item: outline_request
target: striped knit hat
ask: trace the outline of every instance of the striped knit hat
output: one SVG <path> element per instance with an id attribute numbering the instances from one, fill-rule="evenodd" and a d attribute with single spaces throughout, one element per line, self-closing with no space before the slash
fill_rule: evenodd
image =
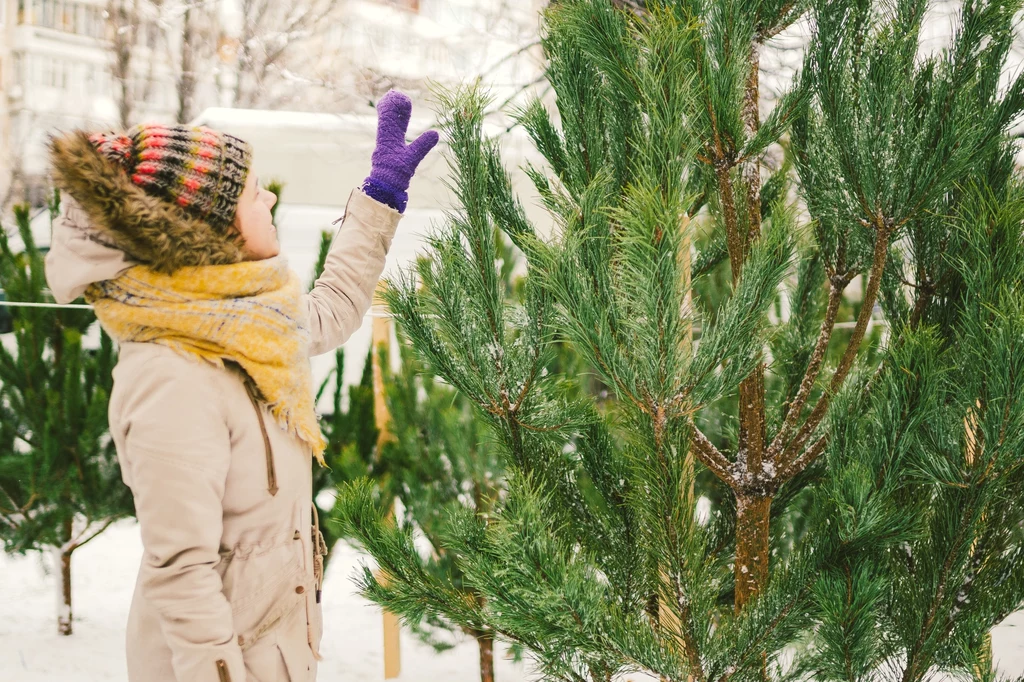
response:
<path id="1" fill-rule="evenodd" d="M 239 138 L 201 126 L 142 124 L 132 128 L 124 134 L 98 133 L 90 135 L 89 139 L 99 152 L 121 166 L 128 174 L 132 182 L 150 195 L 174 203 L 193 217 L 206 222 L 219 231 L 226 231 L 233 223 L 239 198 L 244 188 L 252 157 L 251 145 Z"/>

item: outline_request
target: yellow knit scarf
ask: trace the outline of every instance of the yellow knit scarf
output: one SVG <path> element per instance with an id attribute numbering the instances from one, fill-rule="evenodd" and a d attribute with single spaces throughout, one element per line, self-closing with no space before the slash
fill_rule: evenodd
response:
<path id="1" fill-rule="evenodd" d="M 115 279 L 92 284 L 85 294 L 106 332 L 119 342 L 148 342 L 160 344 L 222 367 L 226 359 L 238 363 L 252 379 L 279 424 L 308 444 L 322 465 L 326 445 L 315 414 L 312 374 L 308 358 L 309 328 L 302 305 L 300 282 L 281 257 L 258 261 L 182 268 L 171 275 L 159 274 L 142 265 L 133 267 Z"/>

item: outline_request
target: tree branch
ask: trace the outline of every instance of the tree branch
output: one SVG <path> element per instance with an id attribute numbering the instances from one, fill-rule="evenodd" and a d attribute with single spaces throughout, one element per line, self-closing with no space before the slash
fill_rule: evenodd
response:
<path id="1" fill-rule="evenodd" d="M 821 324 L 819 334 L 796 396 L 788 409 L 784 423 L 770 445 L 767 454 L 767 459 L 774 462 L 778 456 L 799 419 L 808 398 L 816 382 L 824 361 L 825 355 L 833 333 L 842 298 L 842 294 L 849 282 L 849 277 L 845 277 L 831 283 L 825 316 Z"/>
<path id="2" fill-rule="evenodd" d="M 759 28 L 755 38 L 756 42 L 763 44 L 788 27 L 792 20 L 788 21 L 790 13 L 798 6 L 798 0 L 789 0 L 780 10 L 775 18 L 767 25 Z"/>
<path id="3" fill-rule="evenodd" d="M 731 472 L 732 464 L 696 425 L 691 417 L 688 422 L 693 434 L 692 441 L 695 452 L 700 460 L 720 479 L 731 487 L 735 485 L 735 479 Z"/>
<path id="4" fill-rule="evenodd" d="M 870 321 L 881 283 L 881 279 L 887 257 L 891 223 L 881 216 L 876 216 L 876 238 L 872 265 L 860 312 L 848 345 L 832 377 L 828 389 L 821 397 L 806 421 L 779 459 L 784 463 L 794 458 L 795 452 L 802 448 L 824 417 L 832 398 L 842 385 L 853 364 Z"/>
<path id="5" fill-rule="evenodd" d="M 782 466 L 779 470 L 777 476 L 778 485 L 793 478 L 801 473 L 823 453 L 828 443 L 827 435 L 822 435 L 802 454 L 791 462 Z"/>
<path id="6" fill-rule="evenodd" d="M 112 518 L 107 520 L 93 533 L 84 539 L 76 542 L 74 544 L 75 549 L 78 549 L 85 545 L 99 535 L 117 520 Z M 89 530 L 89 523 L 83 531 L 83 535 Z"/>

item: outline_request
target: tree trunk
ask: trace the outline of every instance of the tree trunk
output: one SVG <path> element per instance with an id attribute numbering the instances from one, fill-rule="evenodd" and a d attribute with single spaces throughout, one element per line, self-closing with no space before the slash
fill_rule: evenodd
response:
<path id="1" fill-rule="evenodd" d="M 73 633 L 72 620 L 71 566 L 71 557 L 75 547 L 69 543 L 72 533 L 72 520 L 69 516 L 64 523 L 63 539 L 65 543 L 63 548 L 55 548 L 55 556 L 56 562 L 59 566 L 58 591 L 58 634 L 68 636 Z"/>
<path id="2" fill-rule="evenodd" d="M 771 497 L 740 492 L 737 496 L 736 558 L 735 567 L 735 607 L 738 613 L 767 583 L 769 563 L 769 521 Z M 741 382 L 739 393 L 739 460 L 741 476 L 762 477 L 766 452 L 765 385 L 765 363 L 758 364 L 753 373 Z M 761 180 L 760 175 L 761 162 L 758 157 L 746 161 L 740 169 L 746 191 L 747 233 L 741 236 L 743 247 L 741 260 L 745 260 L 751 247 L 760 237 L 762 217 L 760 207 Z M 747 81 L 742 114 L 747 135 L 754 136 L 760 127 L 759 108 L 759 45 L 753 44 L 750 49 Z M 738 280 L 738 273 L 734 273 L 734 282 Z"/>
<path id="3" fill-rule="evenodd" d="M 494 654 L 493 650 L 494 642 L 493 634 L 488 632 L 479 635 L 477 638 L 479 650 L 480 672 L 480 678 L 481 682 L 494 682 L 495 678 L 494 667 Z"/>
<path id="4" fill-rule="evenodd" d="M 107 16 L 110 28 L 112 56 L 111 74 L 115 81 L 115 86 L 119 123 L 122 130 L 127 130 L 131 124 L 134 108 L 134 92 L 132 86 L 132 60 L 135 47 L 139 21 L 138 10 L 133 4 L 130 8 L 125 0 L 110 0 L 107 6 Z"/>
<path id="5" fill-rule="evenodd" d="M 769 561 L 769 523 L 772 498 L 766 496 L 738 495 L 737 503 L 735 582 L 735 608 L 737 612 L 741 611 L 760 591 L 767 584 Z"/>
<path id="6" fill-rule="evenodd" d="M 183 29 L 180 62 L 181 71 L 177 89 L 178 99 L 178 110 L 176 116 L 177 123 L 182 124 L 188 123 L 192 118 L 193 114 L 192 110 L 194 95 L 196 87 L 195 59 L 197 47 L 194 43 L 197 38 L 191 7 L 186 7 L 183 17 Z"/>

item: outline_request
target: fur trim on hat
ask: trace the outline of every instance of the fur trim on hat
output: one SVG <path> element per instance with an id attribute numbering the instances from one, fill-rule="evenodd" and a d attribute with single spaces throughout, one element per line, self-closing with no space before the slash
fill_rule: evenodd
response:
<path id="1" fill-rule="evenodd" d="M 238 263 L 242 261 L 244 239 L 238 231 L 230 227 L 223 233 L 206 222 L 189 216 L 181 207 L 151 195 L 133 183 L 124 169 L 98 151 L 86 132 L 76 131 L 51 138 L 50 150 L 53 178 L 56 185 L 75 199 L 87 215 L 94 229 L 132 259 L 160 273 L 172 274 L 181 267 Z"/>

